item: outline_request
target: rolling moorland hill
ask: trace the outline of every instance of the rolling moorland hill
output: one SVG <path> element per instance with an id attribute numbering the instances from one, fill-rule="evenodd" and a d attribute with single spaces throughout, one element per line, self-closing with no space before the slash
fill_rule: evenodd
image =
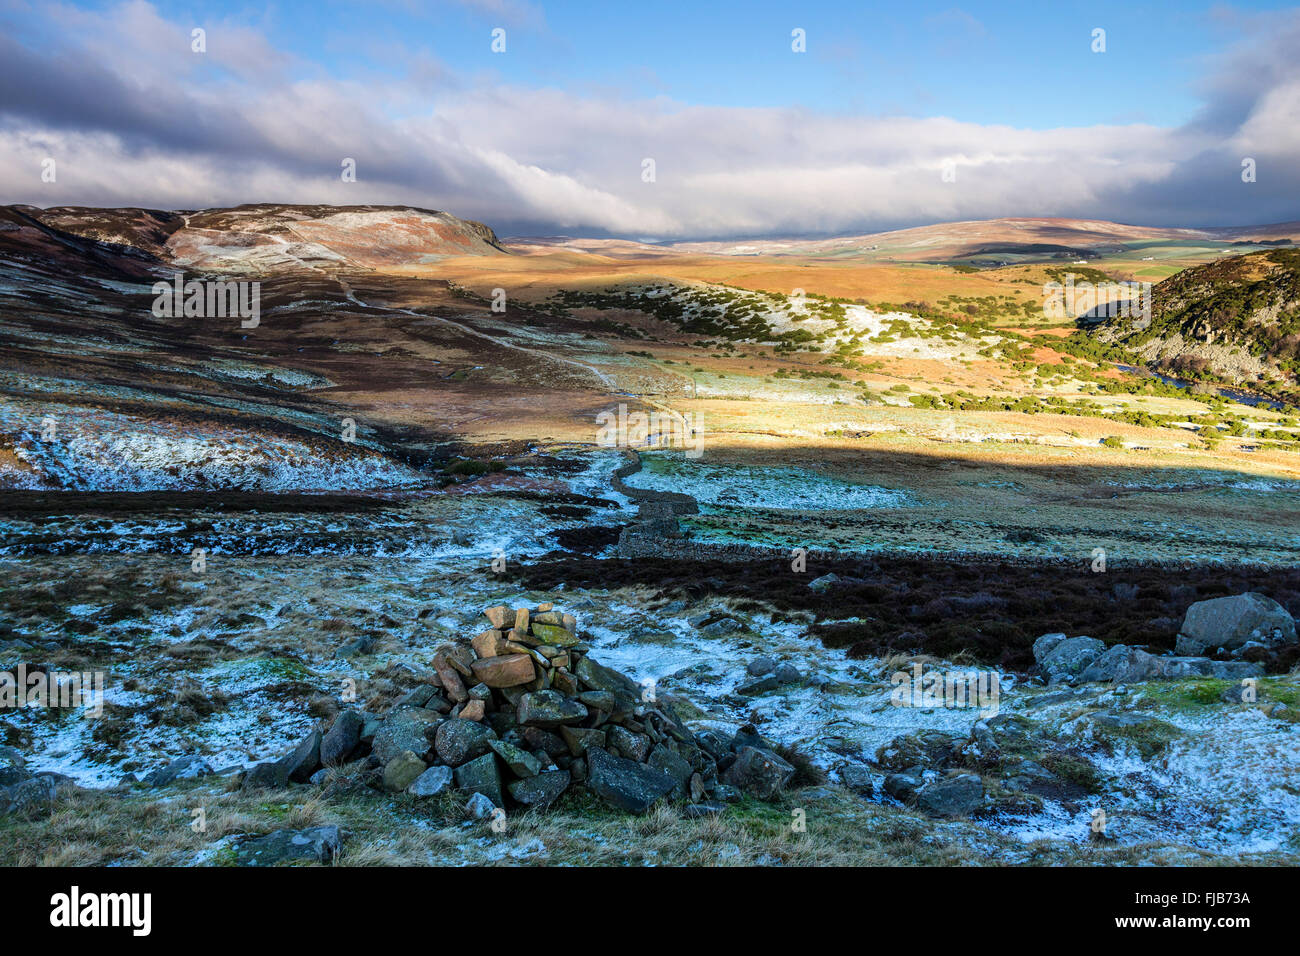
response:
<path id="1" fill-rule="evenodd" d="M 1101 341 L 1120 345 L 1149 366 L 1187 379 L 1222 380 L 1280 395 L 1294 395 L 1300 364 L 1300 250 L 1280 249 L 1237 256 L 1184 270 L 1154 286 L 1151 316 L 1112 317 L 1093 330 L 1092 335 Z"/>

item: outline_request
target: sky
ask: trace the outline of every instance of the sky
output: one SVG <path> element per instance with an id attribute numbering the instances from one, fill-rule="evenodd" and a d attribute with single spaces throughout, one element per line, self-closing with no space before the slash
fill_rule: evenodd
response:
<path id="1" fill-rule="evenodd" d="M 616 236 L 654 240 L 857 234 L 934 222 L 1014 216 L 1061 216 L 1167 226 L 1249 225 L 1300 220 L 1300 8 L 1274 4 L 1004 2 L 1000 3 L 539 3 L 527 0 L 223 3 L 30 3 L 0 0 L 0 203 L 200 208 L 258 202 L 413 204 L 487 222 L 502 235 Z"/>

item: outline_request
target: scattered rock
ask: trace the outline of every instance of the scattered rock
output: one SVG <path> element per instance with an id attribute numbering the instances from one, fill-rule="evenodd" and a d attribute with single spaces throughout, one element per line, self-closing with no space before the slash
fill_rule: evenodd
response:
<path id="1" fill-rule="evenodd" d="M 278 830 L 260 837 L 244 840 L 235 846 L 235 857 L 237 864 L 245 866 L 271 866 L 289 863 L 308 862 L 329 863 L 334 861 L 340 851 L 341 841 L 338 826 L 329 825 L 297 830 Z"/>
<path id="2" fill-rule="evenodd" d="M 214 774 L 212 767 L 201 757 L 194 755 L 189 755 L 174 760 L 167 767 L 156 770 L 146 775 L 143 783 L 153 787 L 167 786 L 177 780 L 198 778 Z"/>
<path id="3" fill-rule="evenodd" d="M 1102 641 L 1090 637 L 1082 636 L 1063 640 L 1050 644 L 1050 649 L 1037 661 L 1051 684 L 1065 681 L 1069 683 L 1078 680 L 1083 671 L 1105 652 L 1106 646 Z"/>

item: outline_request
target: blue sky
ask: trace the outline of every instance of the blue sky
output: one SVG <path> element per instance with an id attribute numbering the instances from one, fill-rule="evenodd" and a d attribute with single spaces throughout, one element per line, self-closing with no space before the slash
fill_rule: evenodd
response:
<path id="1" fill-rule="evenodd" d="M 423 205 L 481 219 L 504 231 L 695 238 L 864 232 L 935 221 L 1003 216 L 1071 216 L 1163 225 L 1238 225 L 1300 219 L 1300 9 L 1276 3 L 773 3 L 547 3 L 524 0 L 480 0 L 214 4 L 119 0 L 82 4 L 0 1 L 0 197 L 3 201 L 200 207 L 249 201 L 376 202 Z M 32 177 L 47 157 L 63 160 L 57 185 Z M 356 159 L 357 182 L 339 184 L 342 158 Z M 190 30 L 208 31 L 202 56 L 190 50 Z M 807 53 L 791 52 L 793 28 L 806 30 Z M 1247 158 L 1258 164 L 1258 178 L 1246 185 L 1239 174 Z M 506 53 L 489 48 L 494 27 L 506 29 Z M 1091 51 L 1093 29 L 1106 30 L 1106 52 Z M 647 158 L 658 164 L 652 183 L 640 175 Z"/>
<path id="2" fill-rule="evenodd" d="M 631 97 L 664 95 L 685 103 L 739 107 L 790 106 L 842 113 L 903 114 L 1044 129 L 1056 126 L 1139 121 L 1172 126 L 1190 119 L 1200 102 L 1196 88 L 1210 59 L 1233 38 L 1235 21 L 1253 12 L 1286 9 L 1285 3 L 1214 4 L 1174 2 L 859 3 L 560 3 L 541 6 L 507 3 L 328 3 L 293 1 L 246 7 L 249 20 L 261 24 L 275 45 L 341 77 L 404 72 L 410 56 L 426 53 L 462 77 L 579 91 L 616 91 Z M 158 9 L 199 24 L 229 17 L 239 5 L 207 5 L 162 3 Z M 495 25 L 507 29 L 507 56 L 491 54 L 488 36 Z M 807 31 L 808 52 L 792 56 L 790 33 L 795 26 Z M 1091 52 L 1092 29 L 1106 29 L 1106 55 Z"/>

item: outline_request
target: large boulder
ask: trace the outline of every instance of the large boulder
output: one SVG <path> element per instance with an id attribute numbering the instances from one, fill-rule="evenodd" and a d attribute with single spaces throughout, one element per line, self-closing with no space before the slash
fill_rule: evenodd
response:
<path id="1" fill-rule="evenodd" d="M 1072 683 L 1078 680 L 1084 671 L 1106 651 L 1106 645 L 1100 640 L 1085 636 L 1064 639 L 1054 644 L 1044 655 L 1039 663 L 1050 684 L 1063 682 Z"/>
<path id="2" fill-rule="evenodd" d="M 778 755 L 770 751 L 747 745 L 738 751 L 735 760 L 722 776 L 723 782 L 765 800 L 774 798 L 784 789 L 793 775 L 795 768 Z"/>
<path id="3" fill-rule="evenodd" d="M 1221 647 L 1230 650 L 1252 641 L 1268 644 L 1297 642 L 1297 633 L 1294 619 L 1282 605 L 1264 595 L 1254 592 L 1197 602 L 1188 609 L 1177 639 L 1176 653 L 1182 655 L 1201 655 Z"/>
<path id="4" fill-rule="evenodd" d="M 1045 656 L 1068 637 L 1063 633 L 1050 633 L 1042 635 L 1034 641 L 1032 650 L 1035 661 L 1041 664 Z"/>
<path id="5" fill-rule="evenodd" d="M 611 754 L 601 748 L 592 746 L 587 750 L 588 768 L 587 787 L 599 797 L 618 809 L 633 813 L 644 813 L 657 801 L 673 791 L 677 783 L 668 773 Z"/>
<path id="6" fill-rule="evenodd" d="M 240 866 L 268 866 L 309 862 L 328 863 L 333 861 L 339 852 L 341 840 L 338 826 L 329 825 L 297 830 L 280 830 L 258 837 L 242 841 L 235 847 L 235 860 Z"/>

